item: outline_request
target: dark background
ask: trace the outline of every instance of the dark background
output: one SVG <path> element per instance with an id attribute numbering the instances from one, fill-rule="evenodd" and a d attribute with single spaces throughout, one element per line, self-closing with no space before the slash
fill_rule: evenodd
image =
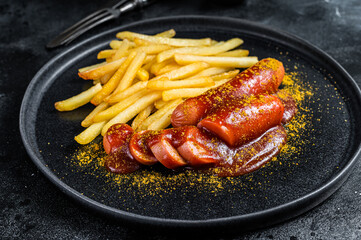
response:
<path id="1" fill-rule="evenodd" d="M 2 135 L 0 142 L 0 236 L 7 238 L 36 239 L 130 239 L 138 238 L 147 239 L 168 239 L 180 236 L 174 234 L 148 231 L 124 225 L 95 215 L 73 202 L 50 183 L 37 169 L 25 152 L 19 133 L 18 120 L 21 101 L 27 86 L 34 75 L 48 61 L 63 49 L 46 50 L 44 46 L 53 37 L 66 28 L 91 12 L 96 10 L 102 6 L 103 1 L 47 1 L 43 0 L 27 1 L 8 1 L 0 0 L 0 131 Z M 295 34 L 322 49 L 338 61 L 361 86 L 361 42 L 360 38 L 361 28 L 361 4 L 359 0 L 338 1 L 334 0 L 276 1 L 249 0 L 239 1 L 192 1 L 188 0 L 178 1 L 160 1 L 143 10 L 127 14 L 116 20 L 96 28 L 80 38 L 77 42 L 102 31 L 124 24 L 155 17 L 195 14 L 217 16 L 226 16 L 250 20 Z M 269 228 L 242 234 L 222 234 L 224 239 L 361 239 L 361 170 L 359 162 L 348 180 L 338 191 L 322 204 L 309 212 L 287 222 Z"/>

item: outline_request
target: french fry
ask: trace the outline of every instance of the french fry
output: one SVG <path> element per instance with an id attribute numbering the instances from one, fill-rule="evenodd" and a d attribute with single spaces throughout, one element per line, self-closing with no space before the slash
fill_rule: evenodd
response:
<path id="1" fill-rule="evenodd" d="M 171 38 L 175 36 L 176 34 L 175 30 L 174 29 L 170 29 L 168 30 L 167 30 L 163 32 L 157 34 L 154 36 L 160 37 Z"/>
<path id="2" fill-rule="evenodd" d="M 159 130 L 164 129 L 170 125 L 171 123 L 171 116 L 174 110 L 177 106 L 177 105 L 175 106 L 167 111 L 167 112 L 157 119 L 158 120 L 154 122 L 149 125 L 147 129 L 150 130 Z"/>
<path id="3" fill-rule="evenodd" d="M 164 67 L 157 71 L 155 75 L 161 75 L 174 70 L 179 68 L 183 66 L 181 65 L 180 65 L 175 62 L 171 62 L 171 63 L 164 66 Z"/>
<path id="4" fill-rule="evenodd" d="M 107 132 L 108 128 L 114 124 L 119 123 L 125 123 L 132 119 L 134 117 L 141 111 L 150 105 L 152 105 L 154 101 L 160 99 L 162 95 L 161 92 L 153 92 L 144 96 L 140 99 L 127 108 L 112 119 L 103 127 L 101 134 L 103 135 Z"/>
<path id="5" fill-rule="evenodd" d="M 100 83 L 102 84 L 106 84 L 109 80 L 114 74 L 116 71 L 117 70 L 110 72 L 106 74 L 99 78 Z"/>
<path id="6" fill-rule="evenodd" d="M 239 70 L 237 69 L 235 70 L 234 70 L 223 73 L 211 76 L 211 79 L 215 80 L 213 81 L 217 81 L 221 80 L 235 77 L 239 72 Z"/>
<path id="7" fill-rule="evenodd" d="M 92 141 L 100 134 L 102 129 L 106 123 L 106 121 L 102 122 L 96 123 L 94 123 L 87 128 L 82 132 L 74 138 L 78 143 L 83 145 L 86 144 L 90 143 Z"/>
<path id="8" fill-rule="evenodd" d="M 75 109 L 88 103 L 102 88 L 100 83 L 99 83 L 87 90 L 77 95 L 62 101 L 59 101 L 54 104 L 56 109 L 59 111 L 70 111 Z"/>
<path id="9" fill-rule="evenodd" d="M 183 66 L 180 68 L 166 73 L 162 75 L 157 76 L 151 79 L 150 81 L 159 80 L 162 78 L 166 77 L 170 80 L 173 80 L 185 78 L 190 76 L 210 66 L 209 65 L 209 64 L 202 62 L 195 62 L 197 63 L 192 63 L 188 65 L 184 66 Z"/>
<path id="10" fill-rule="evenodd" d="M 231 57 L 245 57 L 249 55 L 249 50 L 239 49 L 235 49 L 237 50 L 229 51 L 217 54 L 216 56 Z"/>
<path id="11" fill-rule="evenodd" d="M 173 46 L 207 46 L 211 45 L 211 39 L 209 38 L 197 39 L 190 39 L 172 38 L 153 36 L 142 34 L 126 31 L 122 32 L 116 33 L 116 37 L 120 39 L 128 39 L 132 41 L 136 38 L 147 40 L 147 41 L 160 44 L 165 44 Z"/>
<path id="12" fill-rule="evenodd" d="M 98 53 L 97 58 L 98 59 L 103 59 L 111 57 L 116 53 L 116 50 L 112 49 L 105 49 L 107 50 L 103 50 Z"/>
<path id="13" fill-rule="evenodd" d="M 146 69 L 141 68 L 137 71 L 136 76 L 137 78 L 142 81 L 148 81 L 149 79 L 149 75 L 148 71 L 144 70 Z"/>
<path id="14" fill-rule="evenodd" d="M 147 64 L 155 59 L 156 56 L 154 55 L 147 55 L 145 59 L 143 64 Z M 147 68 L 146 70 L 148 71 Z"/>
<path id="15" fill-rule="evenodd" d="M 201 94 L 210 89 L 209 87 L 204 87 L 206 88 L 183 88 L 167 90 L 162 92 L 162 100 L 165 101 L 169 101 L 174 99 L 183 98 L 195 97 Z"/>
<path id="16" fill-rule="evenodd" d="M 169 45 L 159 44 L 157 44 L 151 43 L 151 45 L 141 46 L 135 48 L 130 51 L 140 51 L 145 52 L 145 53 L 150 55 L 154 54 L 158 54 L 158 53 L 162 52 L 171 48 Z"/>
<path id="17" fill-rule="evenodd" d="M 258 62 L 258 58 L 256 57 L 223 57 L 205 56 L 187 55 L 175 54 L 174 57 L 175 61 L 179 64 L 183 65 L 192 63 L 197 62 L 204 62 L 208 63 L 212 66 L 224 67 L 245 68 L 247 68 L 253 65 Z"/>
<path id="18" fill-rule="evenodd" d="M 237 47 L 243 43 L 243 40 L 238 38 L 234 38 L 225 42 L 216 44 L 212 46 L 206 47 L 194 47 L 178 48 L 174 48 L 163 52 L 158 54 L 157 58 L 157 62 L 161 62 L 168 59 L 172 58 L 175 54 L 188 54 L 199 55 L 204 56 L 213 55 L 225 52 L 231 49 L 233 49 Z"/>
<path id="19" fill-rule="evenodd" d="M 119 59 L 128 55 L 127 52 L 127 51 L 130 47 L 130 42 L 126 39 L 124 39 L 117 50 L 116 51 L 112 57 L 112 61 L 118 60 Z"/>
<path id="20" fill-rule="evenodd" d="M 104 62 L 100 63 L 89 66 L 78 69 L 78 72 L 84 72 L 89 70 L 94 69 L 96 68 L 104 65 L 108 63 L 107 62 Z"/>
<path id="21" fill-rule="evenodd" d="M 111 48 L 116 50 L 117 48 L 118 50 L 121 45 L 122 41 L 116 40 L 112 40 L 109 45 Z M 134 47 L 137 45 L 133 42 L 128 43 L 130 44 L 130 47 Z"/>
<path id="22" fill-rule="evenodd" d="M 216 82 L 215 81 L 215 85 L 211 87 L 197 88 L 184 88 L 167 90 L 162 92 L 162 100 L 164 101 L 168 101 L 179 98 L 185 98 L 194 97 L 198 96 L 202 94 L 208 90 L 219 86 L 232 79 L 224 79 Z"/>
<path id="23" fill-rule="evenodd" d="M 103 102 L 100 104 L 95 108 L 94 108 L 92 112 L 88 114 L 86 118 L 81 122 L 81 126 L 85 127 L 89 127 L 93 122 L 93 120 L 94 116 L 98 114 L 100 112 L 106 109 L 109 105 L 108 103 L 104 102 Z"/>
<path id="24" fill-rule="evenodd" d="M 147 55 L 143 52 L 137 52 L 137 53 L 133 60 L 129 66 L 123 77 L 120 81 L 118 86 L 115 91 L 118 92 L 122 91 L 129 87 L 132 83 L 135 77 L 137 72 L 141 67 L 142 66 L 146 56 Z"/>
<path id="25" fill-rule="evenodd" d="M 125 72 L 133 60 L 136 56 L 136 52 L 132 52 L 122 64 L 112 77 L 110 79 L 103 87 L 101 91 L 96 94 L 91 101 L 91 103 L 95 105 L 99 105 L 104 99 L 106 97 L 111 94 L 118 85 L 123 76 L 124 76 Z"/>
<path id="26" fill-rule="evenodd" d="M 82 78 L 86 80 L 92 79 L 96 79 L 100 78 L 106 74 L 114 71 L 119 68 L 121 64 L 125 61 L 126 58 L 121 58 L 121 59 L 105 64 L 89 70 L 77 73 Z"/>
<path id="27" fill-rule="evenodd" d="M 94 116 L 93 121 L 95 122 L 99 122 L 103 121 L 108 120 L 114 117 L 122 111 L 141 98 L 149 91 L 146 90 L 142 90 L 128 98 L 123 100 L 112 106 Z"/>
<path id="28" fill-rule="evenodd" d="M 156 58 L 154 55 L 153 59 L 151 59 L 148 63 L 147 60 L 148 56 L 149 58 L 149 54 L 144 62 L 144 64 L 142 68 L 147 71 L 150 72 L 151 67 L 156 63 Z"/>
<path id="29" fill-rule="evenodd" d="M 213 86 L 214 82 L 212 78 L 210 77 L 201 77 L 197 78 L 185 80 L 169 81 L 156 80 L 154 81 L 149 81 L 147 87 L 148 89 L 157 90 L 166 90 L 170 89 L 183 88 L 188 87 L 186 88 L 198 87 Z"/>
<path id="30" fill-rule="evenodd" d="M 147 46 L 153 44 L 153 43 L 143 39 L 136 38 L 132 41 L 138 46 Z"/>
<path id="31" fill-rule="evenodd" d="M 151 113 L 153 109 L 153 107 L 154 106 L 150 105 L 147 107 L 138 114 L 134 119 L 131 125 L 132 128 L 136 131 L 139 126 Z"/>
<path id="32" fill-rule="evenodd" d="M 112 40 L 109 45 L 111 48 L 116 50 L 117 49 L 120 47 L 122 41 L 116 40 Z"/>
<path id="33" fill-rule="evenodd" d="M 174 29 L 170 29 L 170 30 L 165 31 L 157 34 L 153 36 L 162 37 L 171 38 L 175 36 L 175 34 L 176 34 Z M 133 40 L 136 45 L 140 46 L 144 46 L 153 44 L 152 42 L 142 39 L 138 38 L 134 38 L 134 40 Z"/>
<path id="34" fill-rule="evenodd" d="M 152 73 L 156 75 L 159 75 L 157 74 L 160 70 L 161 69 L 167 65 L 167 64 L 174 63 L 174 60 L 172 59 L 167 59 L 169 60 L 158 63 L 155 63 L 151 66 L 150 71 Z"/>
<path id="35" fill-rule="evenodd" d="M 164 101 L 161 99 L 158 100 L 154 102 L 154 107 L 157 109 L 159 109 L 163 107 L 164 105 L 168 103 L 169 102 Z"/>
<path id="36" fill-rule="evenodd" d="M 212 67 L 210 68 L 208 68 L 188 78 L 189 79 L 190 79 L 206 76 L 212 76 L 214 75 L 223 73 L 227 71 L 230 71 L 231 68 Z"/>
<path id="37" fill-rule="evenodd" d="M 181 99 L 176 99 L 172 101 L 170 101 L 166 104 L 160 109 L 155 112 L 139 125 L 138 129 L 139 131 L 149 129 L 149 126 L 153 123 L 157 121 L 165 114 L 171 109 L 173 109 L 180 104 L 183 100 Z"/>
<path id="38" fill-rule="evenodd" d="M 112 95 L 105 99 L 105 101 L 111 104 L 113 104 L 122 100 L 142 90 L 146 88 L 147 84 L 147 82 L 145 81 L 141 81 L 139 82 L 138 82 L 133 85 L 125 90 L 118 93 L 114 92 Z"/>

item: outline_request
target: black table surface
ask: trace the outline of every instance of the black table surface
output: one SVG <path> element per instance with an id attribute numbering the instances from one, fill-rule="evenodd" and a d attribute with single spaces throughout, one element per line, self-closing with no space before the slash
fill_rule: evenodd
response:
<path id="1" fill-rule="evenodd" d="M 157 239 L 187 238 L 180 235 L 167 232 L 144 230 L 98 216 L 74 202 L 62 193 L 41 174 L 27 155 L 21 140 L 18 123 L 21 101 L 28 84 L 39 69 L 49 60 L 65 48 L 47 50 L 44 45 L 58 33 L 88 14 L 102 6 L 103 1 L 90 1 L 82 0 L 74 1 L 54 0 L 12 1 L 0 0 L 0 131 L 3 135 L 0 139 L 0 236 L 7 238 L 34 239 Z M 219 1 L 195 0 L 171 1 L 161 0 L 143 10 L 127 14 L 118 19 L 98 27 L 81 37 L 76 43 L 94 34 L 121 25 L 141 20 L 163 16 L 192 15 L 225 16 L 250 20 L 295 34 L 322 49 L 338 61 L 361 86 L 361 0 L 305 0 L 301 1 L 277 0 L 264 1 L 260 0 Z M 268 228 L 246 233 L 222 233 L 211 237 L 202 232 L 199 238 L 250 239 L 361 239 L 361 169 L 359 161 L 351 175 L 343 186 L 325 202 L 301 216 Z"/>

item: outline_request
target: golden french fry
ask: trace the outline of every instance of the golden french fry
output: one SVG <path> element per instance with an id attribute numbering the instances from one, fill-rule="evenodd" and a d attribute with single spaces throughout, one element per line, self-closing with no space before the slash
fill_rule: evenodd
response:
<path id="1" fill-rule="evenodd" d="M 154 54 L 158 54 L 158 53 L 162 52 L 171 48 L 169 45 L 157 44 L 151 43 L 151 45 L 141 46 L 134 48 L 130 51 L 140 51 L 145 52 L 145 53 L 150 55 Z"/>
<path id="2" fill-rule="evenodd" d="M 142 68 L 147 71 L 150 72 L 151 67 L 156 63 L 156 57 L 154 56 L 155 57 L 148 62 L 146 61 L 149 56 L 149 54 L 144 62 L 144 64 Z"/>
<path id="3" fill-rule="evenodd" d="M 218 81 L 220 80 L 232 78 L 236 76 L 239 72 L 239 70 L 237 69 L 235 70 L 234 70 L 223 73 L 211 76 L 211 79 L 215 80 L 213 81 Z"/>
<path id="4" fill-rule="evenodd" d="M 103 102 L 100 104 L 95 108 L 94 108 L 92 112 L 88 114 L 86 118 L 81 122 L 81 126 L 85 127 L 89 127 L 93 122 L 93 120 L 94 116 L 98 114 L 100 112 L 106 109 L 109 105 L 108 103 L 104 102 Z"/>
<path id="5" fill-rule="evenodd" d="M 111 48 L 116 50 L 117 48 L 118 50 L 121 45 L 122 41 L 116 40 L 112 40 L 109 45 Z M 133 42 L 128 43 L 130 44 L 130 47 L 134 47 L 137 45 Z"/>
<path id="6" fill-rule="evenodd" d="M 213 86 L 214 82 L 212 78 L 210 77 L 201 77 L 192 79 L 185 80 L 167 81 L 157 80 L 153 81 L 149 81 L 147 87 L 148 89 L 157 90 L 166 90 L 170 89 L 183 88 L 188 87 L 186 88 L 198 87 Z"/>
<path id="7" fill-rule="evenodd" d="M 161 62 L 168 59 L 172 58 L 175 54 L 185 54 L 200 55 L 204 56 L 213 55 L 228 51 L 228 50 L 233 49 L 237 47 L 243 43 L 243 40 L 238 38 L 234 38 L 222 43 L 218 43 L 212 46 L 206 47 L 193 47 L 179 48 L 175 48 L 159 53 L 157 57 L 157 62 Z"/>
<path id="8" fill-rule="evenodd" d="M 153 123 L 157 121 L 165 114 L 171 109 L 173 109 L 180 104 L 183 100 L 181 99 L 176 99 L 172 101 L 170 101 L 164 105 L 161 109 L 158 110 L 150 116 L 139 125 L 138 130 L 144 130 L 149 129 L 149 126 Z"/>
<path id="9" fill-rule="evenodd" d="M 103 59 L 111 57 L 116 53 L 116 50 L 112 49 L 105 49 L 107 50 L 103 50 L 98 53 L 97 58 L 98 59 Z"/>
<path id="10" fill-rule="evenodd" d="M 204 87 L 206 88 L 184 88 L 167 90 L 162 92 L 162 99 L 165 101 L 169 101 L 174 99 L 183 98 L 195 97 L 201 94 L 210 89 L 209 87 Z"/>
<path id="11" fill-rule="evenodd" d="M 89 70 L 94 69 L 96 68 L 104 65 L 108 63 L 107 62 L 104 62 L 100 63 L 89 66 L 78 69 L 78 72 L 84 72 Z"/>
<path id="12" fill-rule="evenodd" d="M 178 64 L 175 62 L 171 62 L 171 63 L 164 66 L 164 67 L 157 71 L 155 75 L 161 75 L 174 70 L 179 68 L 183 66 Z M 163 62 L 165 62 L 164 60 Z"/>
<path id="13" fill-rule="evenodd" d="M 62 101 L 59 101 L 54 104 L 56 109 L 59 111 L 70 111 L 75 109 L 88 103 L 102 88 L 100 83 L 99 83 L 87 90 L 77 95 Z"/>
<path id="14" fill-rule="evenodd" d="M 154 102 L 154 107 L 157 109 L 159 109 L 163 107 L 164 105 L 168 103 L 169 102 L 164 101 L 161 99 L 158 100 Z"/>
<path id="15" fill-rule="evenodd" d="M 74 138 L 78 143 L 83 145 L 86 144 L 90 143 L 92 141 L 100 134 L 102 129 L 106 123 L 106 121 L 102 122 L 96 123 L 94 123 L 87 128 L 82 132 Z"/>
<path id="16" fill-rule="evenodd" d="M 176 33 L 174 29 L 170 29 L 168 30 L 167 30 L 163 32 L 157 34 L 154 36 L 161 37 L 171 38 L 173 37 L 177 34 Z"/>
<path id="17" fill-rule="evenodd" d="M 100 78 L 106 74 L 114 71 L 119 68 L 121 64 L 125 61 L 126 58 L 122 58 L 115 61 L 105 64 L 89 70 L 77 73 L 82 78 L 86 80 L 91 79 L 96 79 Z"/>
<path id="18" fill-rule="evenodd" d="M 175 61 L 179 64 L 183 65 L 192 63 L 197 62 L 204 62 L 208 63 L 212 66 L 225 67 L 246 68 L 251 66 L 258 62 L 258 58 L 256 57 L 223 57 L 205 56 L 187 55 L 175 54 L 174 57 Z"/>
<path id="19" fill-rule="evenodd" d="M 147 82 L 145 81 L 141 81 L 139 82 L 138 82 L 133 85 L 125 90 L 118 93 L 114 92 L 112 95 L 105 99 L 105 101 L 111 104 L 113 104 L 122 100 L 142 90 L 146 88 L 147 84 Z"/>
<path id="20" fill-rule="evenodd" d="M 135 77 L 137 72 L 141 67 L 142 66 L 146 56 L 147 55 L 143 52 L 137 52 L 136 55 L 126 71 L 123 77 L 120 81 L 118 86 L 115 91 L 115 92 L 119 92 L 124 90 L 130 86 L 131 86 L 132 83 Z"/>
<path id="21" fill-rule="evenodd" d="M 162 95 L 161 92 L 153 92 L 144 96 L 140 99 L 127 108 L 121 112 L 107 123 L 103 128 L 101 133 L 103 135 L 107 132 L 108 128 L 114 124 L 119 123 L 125 123 L 132 119 L 134 117 L 141 111 L 150 105 L 152 105 L 154 101 L 160 99 Z"/>
<path id="22" fill-rule="evenodd" d="M 231 51 L 230 51 L 217 54 L 216 56 L 231 57 L 245 57 L 249 55 L 249 50 L 239 49 Z"/>
<path id="23" fill-rule="evenodd" d="M 212 76 L 214 75 L 223 73 L 227 71 L 230 71 L 231 68 L 212 67 L 210 68 L 208 68 L 188 78 L 189 79 L 190 79 L 206 76 Z"/>
<path id="24" fill-rule="evenodd" d="M 95 95 L 91 101 L 91 103 L 95 105 L 99 105 L 104 99 L 114 91 L 118 85 L 128 67 L 136 56 L 136 52 L 132 52 L 122 64 L 119 68 L 106 84 L 103 86 L 102 90 Z"/>
<path id="25" fill-rule="evenodd" d="M 170 125 L 171 123 L 171 116 L 174 110 L 177 106 L 174 106 L 174 107 L 170 109 L 164 114 L 154 122 L 148 126 L 147 130 L 159 130 L 164 129 Z"/>
<path id="26" fill-rule="evenodd" d="M 172 38 L 153 36 L 142 34 L 126 31 L 122 32 L 116 33 L 116 37 L 120 39 L 128 39 L 132 41 L 136 38 L 147 40 L 147 41 L 160 44 L 165 44 L 173 46 L 207 46 L 211 45 L 211 40 L 210 38 L 198 39 L 190 39 Z"/>
<path id="27" fill-rule="evenodd" d="M 112 106 L 94 116 L 93 121 L 95 122 L 99 122 L 111 119 L 112 118 L 128 107 L 132 104 L 134 103 L 142 97 L 149 91 L 145 90 L 142 90 L 128 98 L 123 100 Z"/>
<path id="28" fill-rule="evenodd" d="M 106 74 L 99 78 L 100 83 L 102 84 L 106 84 L 109 80 L 114 74 L 116 71 L 117 70 L 110 72 Z"/>
<path id="29" fill-rule="evenodd" d="M 118 49 L 120 46 L 122 41 L 116 40 L 112 40 L 109 45 L 112 49 Z"/>
<path id="30" fill-rule="evenodd" d="M 137 71 L 136 76 L 137 78 L 142 81 L 148 81 L 149 79 L 149 75 L 148 71 L 144 70 L 146 69 L 141 68 Z"/>
<path id="31" fill-rule="evenodd" d="M 132 128 L 136 131 L 139 126 L 151 113 L 153 109 L 153 107 L 154 106 L 150 105 L 147 107 L 138 114 L 134 119 L 131 125 Z"/>
<path id="32" fill-rule="evenodd" d="M 128 55 L 127 49 L 128 50 L 130 46 L 130 42 L 126 39 L 124 40 L 123 40 L 119 47 L 116 51 L 112 57 L 112 61 L 118 60 L 119 59 Z"/>
<path id="33" fill-rule="evenodd" d="M 136 38 L 133 40 L 136 45 L 139 46 L 147 46 L 153 44 L 153 43 L 143 39 Z"/>
<path id="34" fill-rule="evenodd" d="M 161 69 L 168 64 L 173 63 L 174 63 L 174 60 L 173 59 L 169 59 L 166 61 L 164 61 L 160 63 L 155 63 L 151 66 L 150 71 L 152 73 L 156 75 L 158 75 L 158 73 L 160 70 Z"/>
<path id="35" fill-rule="evenodd" d="M 170 80 L 173 80 L 185 78 L 190 76 L 208 67 L 210 65 L 209 64 L 202 62 L 197 62 L 182 67 L 178 69 L 168 72 L 162 75 L 157 76 L 151 79 L 150 81 L 159 80 L 162 78 L 166 77 Z"/>

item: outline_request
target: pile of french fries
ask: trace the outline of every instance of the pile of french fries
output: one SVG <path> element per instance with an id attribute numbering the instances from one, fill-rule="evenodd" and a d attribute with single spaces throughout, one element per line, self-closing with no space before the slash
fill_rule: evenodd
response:
<path id="1" fill-rule="evenodd" d="M 126 31 L 117 33 L 116 37 L 121 40 L 114 40 L 110 42 L 110 48 L 99 52 L 97 58 L 105 60 L 101 63 L 79 69 L 78 75 L 85 80 L 92 80 L 94 86 L 83 92 L 66 100 L 55 102 L 55 108 L 60 111 L 71 111 L 90 102 L 97 107 L 82 121 L 81 125 L 86 129 L 74 138 L 79 144 L 86 144 L 92 141 L 100 134 L 104 135 L 109 127 L 117 123 L 126 123 L 133 119 L 131 126 L 135 131 L 164 129 L 170 125 L 170 118 L 173 111 L 186 98 L 198 96 L 209 89 L 220 85 L 231 79 L 239 73 L 238 68 L 248 68 L 258 61 L 257 57 L 251 57 L 248 50 L 238 48 L 244 41 L 238 38 L 218 42 L 209 38 L 199 39 L 188 39 L 174 38 L 176 32 L 172 29 L 153 36 Z"/>

